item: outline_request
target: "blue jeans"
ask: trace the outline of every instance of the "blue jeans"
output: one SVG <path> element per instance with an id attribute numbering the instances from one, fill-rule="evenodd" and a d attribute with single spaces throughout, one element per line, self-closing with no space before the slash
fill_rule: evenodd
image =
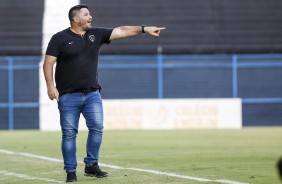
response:
<path id="1" fill-rule="evenodd" d="M 60 97 L 58 103 L 58 108 L 60 112 L 60 122 L 62 134 L 62 142 L 61 147 L 64 160 L 64 168 L 68 174 L 68 172 L 75 172 L 77 167 L 76 150 L 76 139 L 78 131 L 79 119 L 81 112 L 86 120 L 86 124 L 88 128 L 88 136 L 87 143 L 86 147 L 87 155 L 84 159 L 85 166 L 90 166 L 95 163 L 98 162 L 100 146 L 102 141 L 103 125 L 103 111 L 102 100 L 99 91 L 97 91 L 84 94 L 82 93 L 68 93 Z"/>

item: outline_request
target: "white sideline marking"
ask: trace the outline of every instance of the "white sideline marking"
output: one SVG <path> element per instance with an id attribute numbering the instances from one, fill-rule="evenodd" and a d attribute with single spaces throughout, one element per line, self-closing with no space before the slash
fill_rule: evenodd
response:
<path id="1" fill-rule="evenodd" d="M 60 163 L 64 161 L 56 158 L 52 158 L 38 155 L 36 155 L 28 153 L 22 153 L 20 152 L 16 154 L 28 157 L 35 158 L 43 160 L 45 160 L 53 162 L 60 162 Z M 0 151 L 1 153 L 1 149 Z"/>
<path id="2" fill-rule="evenodd" d="M 226 180 L 213 180 L 216 182 L 228 184 L 246 184 L 248 183 L 243 183 L 234 181 Z"/>
<path id="3" fill-rule="evenodd" d="M 44 178 L 34 177 L 30 176 L 17 173 L 5 171 L 4 170 L 0 170 L 0 174 L 7 176 L 11 176 L 24 179 L 27 180 L 38 180 L 47 182 L 58 183 L 65 183 L 62 181 L 60 181 L 52 179 Z"/>
<path id="4" fill-rule="evenodd" d="M 0 152 L 8 154 L 16 154 L 16 153 L 11 151 L 5 150 L 0 149 Z"/>
<path id="5" fill-rule="evenodd" d="M 99 165 L 102 166 L 114 169 L 127 169 L 119 166 L 111 165 L 110 165 L 102 163 L 99 162 Z M 83 163 L 82 161 L 81 163 Z"/>
<path id="6" fill-rule="evenodd" d="M 211 182 L 212 180 L 207 179 L 203 178 L 192 177 L 190 176 L 180 175 L 172 173 L 160 172 L 161 171 L 151 170 L 144 169 L 132 168 L 127 168 L 125 169 L 138 171 L 152 173 L 152 174 L 165 175 L 175 177 L 176 177 L 184 179 L 188 179 L 192 180 L 199 181 Z"/>
<path id="7" fill-rule="evenodd" d="M 213 180 L 202 178 L 194 177 L 190 176 L 182 175 L 171 173 L 164 172 L 153 170 L 144 169 L 136 168 L 126 168 L 118 166 L 105 164 L 103 163 L 99 163 L 100 166 L 108 167 L 109 168 L 116 169 L 131 170 L 145 172 L 153 174 L 163 175 L 180 178 L 185 179 L 193 180 L 197 181 L 210 182 L 215 182 L 227 184 L 247 184 L 249 183 L 245 183 L 234 181 L 222 179 L 220 180 Z M 30 153 L 14 152 L 7 150 L 0 149 L 0 153 L 19 155 L 28 157 L 33 158 L 54 162 L 63 162 L 63 160 L 55 158 L 51 158 L 49 157 L 31 154 Z M 78 163 L 82 163 L 84 162 L 80 162 Z"/>

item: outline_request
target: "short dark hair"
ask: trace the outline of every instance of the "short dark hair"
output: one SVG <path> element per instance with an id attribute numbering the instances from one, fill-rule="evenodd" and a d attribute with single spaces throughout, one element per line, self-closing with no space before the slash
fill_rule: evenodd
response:
<path id="1" fill-rule="evenodd" d="M 81 10 L 83 8 L 89 9 L 87 5 L 81 4 L 79 5 L 73 6 L 69 11 L 68 15 L 70 22 L 72 22 L 74 17 L 75 15 L 76 17 L 77 12 Z"/>

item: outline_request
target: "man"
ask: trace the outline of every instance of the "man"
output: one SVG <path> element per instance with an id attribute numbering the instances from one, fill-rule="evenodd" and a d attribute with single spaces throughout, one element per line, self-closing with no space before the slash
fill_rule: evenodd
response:
<path id="1" fill-rule="evenodd" d="M 103 113 L 102 102 L 100 94 L 101 87 L 98 82 L 97 73 L 98 58 L 100 47 L 105 43 L 109 44 L 113 40 L 134 36 L 144 33 L 154 36 L 159 36 L 161 30 L 166 28 L 139 26 L 123 26 L 112 29 L 91 27 L 92 18 L 86 5 L 79 5 L 72 7 L 69 11 L 69 18 L 71 26 L 64 30 L 53 35 L 48 45 L 44 62 L 43 67 L 49 98 L 52 100 L 57 99 L 58 107 L 60 114 L 60 122 L 62 134 L 62 143 L 61 147 L 64 160 L 64 168 L 67 174 L 66 182 L 72 182 L 77 181 L 76 170 L 77 165 L 76 154 L 76 138 L 78 131 L 78 125 L 80 114 L 82 114 L 86 120 L 86 124 L 89 129 L 87 143 L 87 154 L 84 159 L 85 167 L 85 176 L 105 177 L 109 174 L 100 170 L 98 163 L 100 146 L 102 141 L 103 125 Z M 53 66 L 57 62 L 55 75 L 56 87 L 53 80 Z"/>

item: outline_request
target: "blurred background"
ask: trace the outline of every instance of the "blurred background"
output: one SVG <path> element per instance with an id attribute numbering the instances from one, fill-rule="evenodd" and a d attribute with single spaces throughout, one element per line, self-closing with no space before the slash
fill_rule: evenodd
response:
<path id="1" fill-rule="evenodd" d="M 124 25 L 154 25 L 167 28 L 157 39 L 144 34 L 137 37 L 114 41 L 109 45 L 104 45 L 101 51 L 99 68 L 99 80 L 103 88 L 102 93 L 103 99 L 153 99 L 184 98 L 242 98 L 242 116 L 243 126 L 282 126 L 282 120 L 282 10 L 282 0 L 205 0 L 201 1 L 191 0 L 118 0 L 75 0 L 62 1 L 48 0 L 1 0 L 0 5 L 0 130 L 29 129 L 40 129 L 40 108 L 45 105 L 40 100 L 41 96 L 46 96 L 46 91 L 40 89 L 44 83 L 40 82 L 42 62 L 47 44 L 53 34 L 69 26 L 67 13 L 72 6 L 80 3 L 88 5 L 93 19 L 92 26 L 113 28 Z"/>

